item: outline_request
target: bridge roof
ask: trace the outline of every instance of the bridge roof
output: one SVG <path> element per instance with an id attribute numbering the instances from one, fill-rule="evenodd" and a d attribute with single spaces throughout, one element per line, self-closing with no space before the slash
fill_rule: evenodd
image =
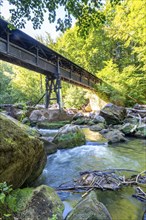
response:
<path id="1" fill-rule="evenodd" d="M 59 62 L 61 67 L 67 69 L 71 69 L 77 73 L 78 73 L 86 77 L 91 79 L 96 82 L 100 82 L 100 79 L 95 76 L 91 73 L 87 71 L 63 56 L 51 49 L 46 46 L 28 35 L 21 31 L 17 29 L 10 30 L 8 27 L 9 23 L 2 19 L 0 19 L 0 38 L 7 39 L 9 32 L 9 42 L 10 42 L 18 46 L 31 53 L 37 54 L 36 53 L 37 50 L 38 52 L 38 54 L 41 58 L 49 60 L 52 63 L 56 64 L 56 61 L 59 57 Z"/>

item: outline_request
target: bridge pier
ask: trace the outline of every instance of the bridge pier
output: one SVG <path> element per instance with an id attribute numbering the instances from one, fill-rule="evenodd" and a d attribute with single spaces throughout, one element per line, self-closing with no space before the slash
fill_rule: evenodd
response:
<path id="1" fill-rule="evenodd" d="M 57 65 L 56 78 L 51 78 L 48 76 L 46 76 L 46 87 L 45 102 L 45 108 L 48 108 L 49 105 L 51 100 L 56 100 L 59 106 L 59 109 L 63 108 L 62 107 L 62 103 L 61 88 L 61 79 L 60 70 L 59 63 L 59 59 L 57 59 Z M 54 92 L 56 97 L 55 98 L 51 98 L 52 92 Z"/>

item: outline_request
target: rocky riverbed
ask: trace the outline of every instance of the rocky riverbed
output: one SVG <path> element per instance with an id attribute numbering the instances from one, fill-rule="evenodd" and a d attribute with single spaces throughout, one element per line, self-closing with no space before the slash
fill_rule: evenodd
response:
<path id="1" fill-rule="evenodd" d="M 35 216 L 30 219 L 42 219 L 43 215 L 43 220 L 52 218 L 60 220 L 63 218 L 60 215 L 62 208 L 57 210 L 53 208 L 57 202 L 60 203 L 56 193 L 55 201 L 51 200 L 51 201 L 44 197 L 43 191 L 48 190 L 49 194 L 49 188 L 47 189 L 42 186 L 42 188 L 31 190 L 28 188 L 24 188 L 34 181 L 41 173 L 45 164 L 46 158 L 46 154 L 50 154 L 55 152 L 59 149 L 66 148 L 71 148 L 84 145 L 86 141 L 85 135 L 82 129 L 87 127 L 97 135 L 101 134 L 108 144 L 115 146 L 115 143 L 128 141 L 128 137 L 140 138 L 144 139 L 146 136 L 146 106 L 136 105 L 132 108 L 125 108 L 111 104 L 107 104 L 104 108 L 97 112 L 93 112 L 86 114 L 79 112 L 77 113 L 69 111 L 56 109 L 49 109 L 47 110 L 43 108 L 35 109 L 31 107 L 24 108 L 20 105 L 14 106 L 1 106 L 4 112 L 1 115 L 1 142 L 0 146 L 1 156 L 1 167 L 0 182 L 6 181 L 9 186 L 11 183 L 13 188 L 23 187 L 24 192 L 20 190 L 14 191 L 16 203 L 20 200 L 21 205 L 17 210 L 16 205 L 12 207 L 11 196 L 7 197 L 6 204 L 6 211 L 13 212 L 15 216 L 19 219 L 20 213 L 23 213 L 23 219 L 28 219 L 28 216 Z M 85 207 L 91 199 L 92 200 L 99 205 L 99 209 L 97 209 L 95 219 L 97 219 L 98 214 L 105 216 L 109 216 L 105 219 L 111 219 L 111 217 L 107 210 L 99 202 L 95 202 L 95 195 L 89 195 L 89 200 L 86 204 L 86 200 L 80 203 Z M 59 128 L 59 129 L 53 138 L 43 138 L 41 133 L 36 128 L 48 128 Z M 45 203 L 44 207 L 50 207 L 51 211 L 47 212 L 41 208 L 44 201 Z M 39 206 L 33 202 L 36 198 L 30 195 L 36 195 L 40 204 Z M 76 219 L 77 214 L 72 214 L 66 218 L 69 219 Z M 3 215 L 4 205 L 0 204 L 1 216 Z M 35 127 L 36 129 L 21 124 L 21 122 Z M 32 210 L 32 213 L 28 215 L 27 210 Z M 91 212 L 90 217 L 93 216 Z M 89 216 L 83 218 L 87 219 Z M 98 211 L 101 210 L 102 214 Z M 51 206 L 47 206 L 51 203 Z"/>

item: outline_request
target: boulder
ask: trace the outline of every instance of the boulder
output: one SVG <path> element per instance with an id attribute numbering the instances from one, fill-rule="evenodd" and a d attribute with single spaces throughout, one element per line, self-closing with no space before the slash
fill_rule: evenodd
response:
<path id="1" fill-rule="evenodd" d="M 56 220 L 61 220 L 63 219 L 62 215 L 64 207 L 64 206 L 59 197 L 54 190 L 50 187 L 43 185 L 42 185 L 38 187 L 34 189 L 35 188 L 27 188 L 14 190 L 7 198 L 7 203 L 9 208 L 14 214 L 16 219 L 31 220 L 51 220 L 55 219 Z"/>
<path id="2" fill-rule="evenodd" d="M 96 193 L 93 191 L 92 191 L 83 199 L 79 202 L 71 212 L 67 215 L 66 220 L 111 220 L 111 217 L 108 211 L 104 205 L 100 202 L 97 199 Z"/>
<path id="3" fill-rule="evenodd" d="M 100 132 L 103 136 L 104 137 L 107 139 L 109 144 L 120 142 L 122 142 L 126 141 L 126 138 L 125 138 L 123 133 L 116 129 L 112 129 L 114 130 L 109 130 L 108 132 L 104 133 L 102 131 Z"/>
<path id="4" fill-rule="evenodd" d="M 99 114 L 95 114 L 95 116 L 93 118 L 93 122 L 96 123 L 105 123 L 105 119 L 101 116 Z"/>
<path id="5" fill-rule="evenodd" d="M 61 109 L 49 109 L 49 118 L 48 118 L 50 122 L 57 121 L 62 121 L 71 120 L 74 114 L 71 114 L 66 111 L 63 109 L 59 110 Z"/>
<path id="6" fill-rule="evenodd" d="M 94 125 L 90 126 L 90 130 L 93 131 L 100 131 L 104 129 L 105 127 L 106 126 L 102 123 L 101 123 Z"/>
<path id="7" fill-rule="evenodd" d="M 83 132 L 80 128 L 79 126 L 75 125 L 68 124 L 64 126 L 65 127 L 60 128 L 58 132 L 55 136 L 53 140 L 54 143 L 57 144 L 58 148 L 71 148 L 77 146 L 79 146 L 85 144 L 86 140 L 85 141 L 85 136 Z"/>
<path id="8" fill-rule="evenodd" d="M 28 125 L 20 123 L 19 121 L 12 117 L 8 115 L 6 115 L 2 113 L 1 112 L 1 117 L 3 114 L 3 117 L 11 121 L 13 121 L 11 122 L 17 124 L 15 125 L 22 129 L 23 131 L 24 132 L 30 136 L 39 137 L 40 135 L 40 134 L 37 129 L 29 127 Z"/>
<path id="9" fill-rule="evenodd" d="M 44 137 L 40 137 L 42 138 L 38 138 L 42 141 L 43 141 L 44 145 L 44 148 L 47 155 L 53 154 L 53 153 L 57 152 L 57 146 L 54 142 L 53 144 L 52 141 L 50 141 L 51 138 Z M 53 136 L 52 138 L 53 139 Z"/>
<path id="10" fill-rule="evenodd" d="M 31 122 L 39 122 L 46 121 L 50 122 L 59 121 L 63 121 L 72 119 L 73 115 L 74 114 L 68 114 L 65 110 L 61 109 L 63 110 L 55 109 L 42 109 L 40 110 L 36 110 L 32 111 L 32 112 L 29 118 Z"/>
<path id="11" fill-rule="evenodd" d="M 42 110 L 36 110 L 32 111 L 29 118 L 31 122 L 34 122 L 43 121 L 49 117 L 49 113 L 48 110 L 44 109 L 40 109 Z"/>
<path id="12" fill-rule="evenodd" d="M 106 122 L 109 126 L 111 124 L 113 125 L 122 123 L 122 122 L 126 116 L 126 109 L 123 107 L 117 106 L 111 103 L 109 104 L 108 104 L 100 111 L 100 115 L 105 118 Z"/>
<path id="13" fill-rule="evenodd" d="M 5 116 L 0 114 L 0 182 L 4 182 L 5 180 L 8 184 L 12 184 L 14 189 L 15 188 L 22 186 L 24 183 L 28 184 L 34 181 L 41 173 L 45 165 L 46 161 L 46 156 L 42 142 L 36 138 L 32 136 L 28 136 L 21 128 L 12 121 Z"/>

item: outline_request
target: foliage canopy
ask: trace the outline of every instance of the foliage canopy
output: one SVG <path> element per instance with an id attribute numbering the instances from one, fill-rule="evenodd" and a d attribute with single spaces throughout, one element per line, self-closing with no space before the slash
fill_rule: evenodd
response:
<path id="1" fill-rule="evenodd" d="M 146 19 L 145 0 L 140 0 L 136 1 L 130 0 L 125 0 L 118 4 L 111 4 L 109 0 L 100 11 L 105 16 L 105 22 L 99 24 L 96 20 L 88 26 L 89 34 L 85 39 L 77 33 L 83 29 L 76 25 L 72 28 L 68 30 L 58 38 L 55 43 L 50 37 L 48 33 L 44 39 L 44 36 L 39 36 L 38 40 L 50 47 L 69 59 L 96 75 L 103 80 L 102 85 L 96 85 L 97 92 L 100 97 L 108 102 L 112 102 L 119 105 L 132 105 L 137 102 L 141 104 L 146 104 L 146 42 Z M 1 102 L 12 100 L 14 102 L 24 100 L 29 100 L 36 102 L 38 98 L 38 93 L 41 97 L 40 86 L 40 78 L 38 74 L 29 74 L 29 70 L 23 70 L 19 67 L 12 67 L 7 64 L 0 64 L 0 73 L 2 80 L 0 85 L 2 89 L 1 98 Z M 70 107 L 76 107 L 81 108 L 81 105 L 86 104 L 85 91 L 63 83 L 62 90 L 65 106 Z M 72 5 L 80 3 L 89 4 L 89 1 L 72 1 Z M 64 6 L 66 1 L 61 1 Z M 42 84 L 42 93 L 44 88 Z M 59 0 L 57 4 L 61 4 Z M 12 1 L 15 3 L 19 1 Z M 94 22 L 96 23 L 94 28 Z"/>
<path id="2" fill-rule="evenodd" d="M 52 0 L 54 1 L 42 0 L 8 0 L 9 4 L 15 7 L 9 10 L 12 16 L 11 19 L 12 23 L 18 27 L 19 28 L 24 28 L 27 20 L 32 22 L 34 30 L 35 29 L 41 28 L 41 26 L 44 20 L 44 14 L 47 13 L 49 22 L 54 23 L 57 17 L 57 24 L 56 29 L 59 30 L 64 31 L 72 26 L 72 20 L 73 16 L 77 20 L 77 24 L 81 27 L 83 28 L 83 32 L 87 32 L 91 26 L 96 26 L 100 23 L 104 23 L 105 21 L 105 17 L 101 10 L 101 9 L 103 5 L 103 1 L 101 0 L 75 0 L 77 1 L 71 0 Z M 63 7 L 64 11 L 64 16 L 58 18 L 57 15 L 58 11 L 57 11 L 59 7 Z M 111 4 L 116 4 L 120 2 L 122 0 L 110 0 Z M 1 0 L 2 5 L 4 0 Z"/>

